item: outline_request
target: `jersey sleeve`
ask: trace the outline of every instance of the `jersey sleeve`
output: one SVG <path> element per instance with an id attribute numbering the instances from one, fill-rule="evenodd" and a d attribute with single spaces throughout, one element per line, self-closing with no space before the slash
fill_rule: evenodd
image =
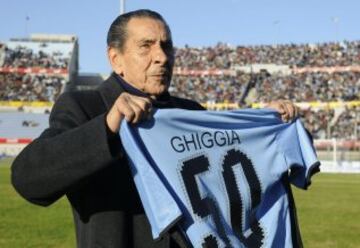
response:
<path id="1" fill-rule="evenodd" d="M 298 187 L 305 189 L 311 184 L 311 176 L 316 173 L 320 171 L 319 167 L 320 163 L 317 157 L 315 149 L 313 145 L 312 140 L 308 133 L 306 131 L 299 119 L 298 119 L 286 127 L 278 136 L 280 144 L 280 148 L 283 152 L 286 163 L 288 170 L 291 183 Z"/>
<path id="2" fill-rule="evenodd" d="M 121 141 L 127 156 L 134 181 L 146 214 L 151 226 L 153 239 L 157 239 L 180 219 L 182 214 L 180 209 L 175 201 L 153 168 L 141 143 L 136 134 L 135 129 L 131 128 L 127 122 L 123 122 L 121 126 L 120 133 Z"/>

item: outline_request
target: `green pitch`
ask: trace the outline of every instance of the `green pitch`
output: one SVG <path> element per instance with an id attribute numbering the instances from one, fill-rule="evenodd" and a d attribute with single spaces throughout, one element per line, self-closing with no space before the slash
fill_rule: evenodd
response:
<path id="1" fill-rule="evenodd" d="M 324 248 L 337 247 L 341 248 L 352 247 L 360 247 L 360 174 L 356 175 L 352 174 L 347 175 L 333 174 L 318 174 L 313 177 L 313 183 L 308 191 L 294 189 L 300 226 L 305 247 Z M 45 208 L 32 205 L 19 197 L 10 184 L 10 160 L 0 160 L 0 247 L 8 248 L 19 247 L 75 247 L 75 239 L 71 211 L 65 198 L 50 207 Z"/>
<path id="2" fill-rule="evenodd" d="M 312 177 L 312 184 L 308 191 L 299 190 L 294 188 L 295 199 L 297 206 L 298 218 L 304 243 L 304 247 L 318 248 L 323 247 L 356 248 L 360 247 L 360 174 L 318 174 Z"/>
<path id="3" fill-rule="evenodd" d="M 69 205 L 64 197 L 55 204 L 47 208 L 37 206 L 27 202 L 17 194 L 10 183 L 10 160 L 1 160 L 0 163 L 0 247 L 7 248 L 15 248 L 32 247 L 36 248 L 43 247 L 60 247 L 64 248 L 71 247 L 75 247 L 75 237 L 71 212 Z"/>

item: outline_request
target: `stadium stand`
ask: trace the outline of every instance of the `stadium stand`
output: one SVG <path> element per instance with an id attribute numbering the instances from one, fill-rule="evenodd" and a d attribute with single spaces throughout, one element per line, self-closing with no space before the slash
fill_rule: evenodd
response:
<path id="1" fill-rule="evenodd" d="M 0 48 L 0 101 L 43 101 L 54 102 L 58 96 L 64 89 L 67 82 L 74 80 L 78 72 L 78 45 L 76 36 L 70 35 L 52 35 L 34 34 L 28 39 L 12 39 L 7 42 L 3 42 Z"/>
<path id="2" fill-rule="evenodd" d="M 5 58 L 3 62 L 2 67 L 21 67 L 26 68 L 31 67 L 52 68 L 56 68 L 67 69 L 72 50 L 72 44 L 64 43 L 65 44 L 60 43 L 55 45 L 51 44 L 51 45 L 45 42 L 35 42 L 15 41 L 11 41 L 6 44 L 5 50 Z"/>
<path id="3" fill-rule="evenodd" d="M 74 80 L 78 73 L 78 46 L 77 37 L 73 35 L 32 34 L 30 38 L 20 39 L 12 39 L 9 41 L 0 43 L 0 154 L 15 155 L 27 144 L 36 137 L 47 127 L 48 115 L 43 113 L 49 113 L 54 102 L 63 91 L 68 83 Z"/>
<path id="4" fill-rule="evenodd" d="M 335 43 L 271 45 L 235 47 L 220 43 L 213 47 L 194 48 L 188 47 L 177 49 L 173 83 L 170 91 L 175 95 L 192 98 L 203 103 L 210 109 L 228 109 L 249 106 L 263 105 L 262 103 L 277 99 L 288 99 L 297 103 L 302 109 L 301 115 L 306 126 L 313 134 L 315 138 L 328 139 L 332 138 L 353 139 L 359 139 L 360 113 L 360 41 L 344 41 Z"/>
<path id="5" fill-rule="evenodd" d="M 176 56 L 176 67 L 188 68 L 209 69 L 213 68 L 222 69 L 229 69 L 239 65 L 260 64 L 269 64 L 286 65 L 300 67 L 320 67 L 339 66 L 360 65 L 360 41 L 345 41 L 339 42 L 312 44 L 304 44 L 300 45 L 296 44 L 272 45 L 248 46 L 231 46 L 223 43 L 219 43 L 213 47 L 192 48 L 187 46 L 177 49 Z"/>
<path id="6" fill-rule="evenodd" d="M 276 99 L 289 99 L 296 102 L 300 102 L 319 101 L 323 102 L 336 101 L 351 101 L 360 99 L 360 72 L 350 72 L 352 71 L 331 73 L 317 72 L 303 73 L 284 75 L 281 73 L 269 74 L 266 70 L 260 73 L 246 74 L 237 71 L 236 76 L 224 75 L 202 75 L 198 76 L 188 75 L 176 75 L 173 80 L 171 92 L 179 96 L 189 97 L 197 100 L 201 102 L 214 101 L 224 101 L 235 102 L 239 101 L 243 94 L 247 83 L 251 82 L 251 87 L 255 88 L 255 98 L 250 102 L 267 102 Z M 198 92 L 193 92 L 185 89 L 195 90 Z"/>
<path id="7" fill-rule="evenodd" d="M 331 127 L 331 137 L 341 139 L 343 138 L 354 139 L 354 140 L 359 139 L 360 129 L 360 106 L 355 106 L 357 107 L 346 107 L 342 113 L 335 119 L 333 124 Z"/>
<path id="8" fill-rule="evenodd" d="M 53 102 L 58 97 L 61 92 L 63 87 L 66 83 L 66 79 L 62 76 L 54 76 L 43 74 L 32 74 L 10 73 L 0 73 L 0 99 L 3 101 L 48 101 Z"/>
<path id="9" fill-rule="evenodd" d="M 302 108 L 301 117 L 314 138 L 322 142 L 316 142 L 322 150 L 335 145 L 331 139 L 335 138 L 349 150 L 359 150 L 360 122 L 360 41 L 344 41 L 314 44 L 295 44 L 248 46 L 232 46 L 222 43 L 209 47 L 196 48 L 187 46 L 176 49 L 176 55 L 173 81 L 169 90 L 174 95 L 193 99 L 202 103 L 209 109 L 230 109 L 242 107 L 258 107 L 269 101 L 276 99 L 288 99 L 296 102 Z M 49 112 L 52 104 L 63 91 L 84 90 L 93 89 L 107 76 L 94 73 L 90 74 L 78 74 L 78 45 L 76 36 L 33 35 L 30 39 L 13 39 L 8 42 L 0 43 L 0 111 Z"/>
<path id="10" fill-rule="evenodd" d="M 173 80 L 172 85 L 169 90 L 173 94 L 178 96 L 187 98 L 194 99 L 202 103 L 208 102 L 209 104 L 221 101 L 232 102 L 240 102 L 242 95 L 245 90 L 246 84 L 251 80 L 251 75 L 249 74 L 240 73 L 236 76 L 226 75 L 204 75 L 199 76 L 187 75 L 178 75 L 174 76 Z"/>
<path id="11" fill-rule="evenodd" d="M 275 74 L 267 76 L 267 77 L 257 81 L 256 90 L 257 93 L 256 102 L 266 102 L 275 99 L 283 98 L 292 100 L 298 102 L 319 101 L 323 102 L 336 101 L 345 101 L 360 100 L 360 72 L 345 71 L 343 72 L 338 72 L 332 73 L 320 72 L 298 73 L 285 76 L 280 74 Z"/>

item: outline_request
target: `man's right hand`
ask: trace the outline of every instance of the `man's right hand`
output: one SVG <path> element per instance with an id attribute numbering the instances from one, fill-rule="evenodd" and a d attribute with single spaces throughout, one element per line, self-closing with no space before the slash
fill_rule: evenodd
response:
<path id="1" fill-rule="evenodd" d="M 150 98 L 136 96 L 125 92 L 118 97 L 106 117 L 106 122 L 110 130 L 115 133 L 119 132 L 121 121 L 125 118 L 127 122 L 134 124 L 138 123 L 142 120 L 151 118 L 152 113 L 152 103 Z"/>

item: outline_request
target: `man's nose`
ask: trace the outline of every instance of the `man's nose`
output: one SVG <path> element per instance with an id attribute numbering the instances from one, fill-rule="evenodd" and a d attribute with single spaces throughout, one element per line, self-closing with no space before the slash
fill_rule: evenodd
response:
<path id="1" fill-rule="evenodd" d="M 162 45 L 159 45 L 155 47 L 154 56 L 154 61 L 157 63 L 163 64 L 167 63 L 168 59 L 169 61 L 169 56 L 161 46 Z"/>

